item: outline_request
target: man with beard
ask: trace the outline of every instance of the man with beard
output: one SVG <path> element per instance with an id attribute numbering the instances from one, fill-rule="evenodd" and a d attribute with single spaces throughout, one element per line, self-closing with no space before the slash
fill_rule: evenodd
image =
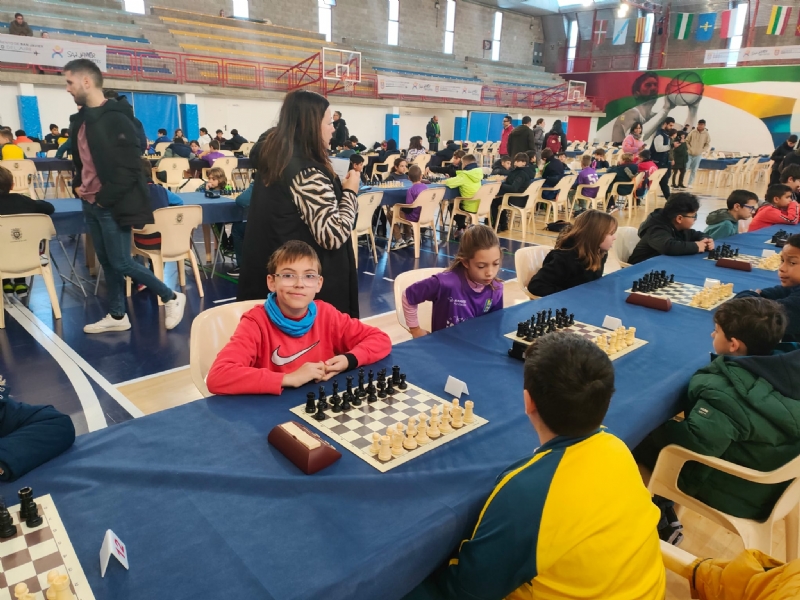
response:
<path id="1" fill-rule="evenodd" d="M 89 233 L 93 238 L 97 255 L 105 274 L 109 308 L 108 314 L 96 323 L 86 325 L 83 332 L 93 334 L 127 330 L 132 327 L 125 311 L 125 276 L 146 286 L 159 296 L 165 304 L 165 325 L 168 330 L 176 327 L 183 317 L 186 299 L 184 293 L 174 292 L 145 267 L 132 260 L 131 253 L 131 228 L 155 223 L 149 195 L 141 168 L 139 141 L 130 104 L 104 98 L 102 74 L 96 64 L 86 59 L 77 59 L 66 64 L 63 70 L 66 80 L 66 88 L 80 109 L 70 117 L 70 134 L 75 172 L 73 186 L 76 196 L 82 198 L 82 209 Z"/>

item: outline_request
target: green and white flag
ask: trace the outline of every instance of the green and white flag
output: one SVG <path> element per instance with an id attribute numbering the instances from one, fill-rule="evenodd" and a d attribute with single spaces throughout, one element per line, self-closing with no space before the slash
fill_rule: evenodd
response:
<path id="1" fill-rule="evenodd" d="M 693 13 L 676 13 L 676 21 L 674 33 L 674 38 L 684 40 L 689 38 L 690 33 L 693 20 Z"/>

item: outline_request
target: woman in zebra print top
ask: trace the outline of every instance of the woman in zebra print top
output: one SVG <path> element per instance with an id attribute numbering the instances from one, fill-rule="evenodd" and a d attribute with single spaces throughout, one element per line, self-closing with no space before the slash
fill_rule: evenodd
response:
<path id="1" fill-rule="evenodd" d="M 288 240 L 301 240 L 310 244 L 318 254 L 322 263 L 323 287 L 317 298 L 354 317 L 358 317 L 358 287 L 354 252 L 350 238 L 357 214 L 357 192 L 360 181 L 358 173 L 351 171 L 343 183 L 335 174 L 328 159 L 327 149 L 334 130 L 328 101 L 322 95 L 299 89 L 285 96 L 277 126 L 265 133 L 253 148 L 251 159 L 258 169 L 248 216 L 239 281 L 238 300 L 267 298 L 266 266 L 271 253 Z"/>

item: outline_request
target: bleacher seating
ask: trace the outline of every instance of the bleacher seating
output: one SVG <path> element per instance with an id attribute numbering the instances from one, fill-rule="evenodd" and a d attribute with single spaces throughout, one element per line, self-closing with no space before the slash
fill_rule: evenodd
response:
<path id="1" fill-rule="evenodd" d="M 539 66 L 499 62 L 481 58 L 467 57 L 465 61 L 474 75 L 489 85 L 508 86 L 524 86 L 530 88 L 548 88 L 562 84 L 564 80 L 556 74 L 545 72 L 543 67 Z"/>

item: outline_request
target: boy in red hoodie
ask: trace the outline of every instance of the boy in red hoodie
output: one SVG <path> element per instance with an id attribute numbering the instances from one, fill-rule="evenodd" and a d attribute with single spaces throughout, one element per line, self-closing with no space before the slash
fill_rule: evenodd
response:
<path id="1" fill-rule="evenodd" d="M 313 299 L 324 283 L 319 273 L 321 268 L 317 253 L 303 241 L 289 241 L 273 253 L 269 260 L 267 282 L 270 293 L 264 306 L 258 306 L 245 313 L 228 344 L 219 352 L 207 376 L 206 385 L 213 394 L 280 394 L 285 387 L 299 387 L 313 381 L 325 381 L 338 374 L 385 358 L 391 351 L 391 339 L 382 331 L 340 312 L 328 303 Z"/>
<path id="2" fill-rule="evenodd" d="M 768 187 L 765 196 L 765 203 L 756 212 L 749 227 L 748 231 L 755 231 L 771 225 L 796 225 L 800 220 L 800 213 L 797 202 L 793 200 L 792 188 L 784 184 L 775 184 Z"/>

